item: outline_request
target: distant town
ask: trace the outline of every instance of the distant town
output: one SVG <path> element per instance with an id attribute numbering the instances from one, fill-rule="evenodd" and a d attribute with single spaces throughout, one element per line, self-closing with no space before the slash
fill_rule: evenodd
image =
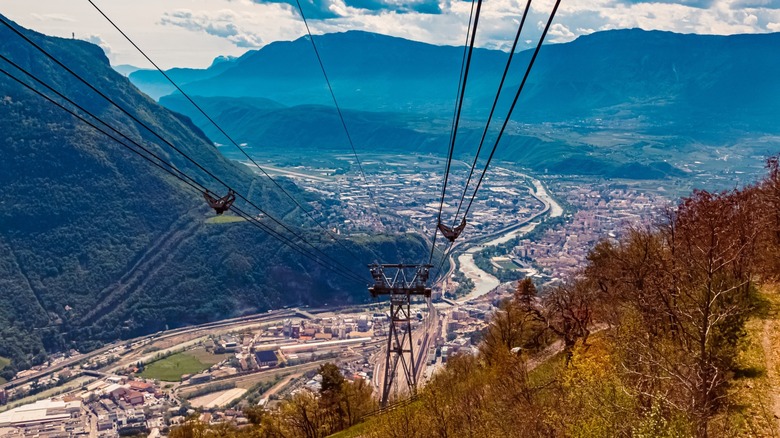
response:
<path id="1" fill-rule="evenodd" d="M 519 243 L 498 257 L 496 263 L 503 269 L 517 269 L 528 275 L 539 275 L 548 281 L 560 279 L 574 272 L 597 241 L 618 235 L 630 226 L 639 226 L 655 213 L 669 206 L 679 193 L 689 193 L 691 186 L 675 181 L 634 181 L 552 175 L 534 176 L 510 163 L 498 163 L 492 165 L 470 211 L 467 225 L 453 254 L 462 254 L 475 245 L 517 238 Z M 429 156 L 367 156 L 362 164 L 367 174 L 367 184 L 356 170 L 341 174 L 335 170 L 304 166 L 289 168 L 269 167 L 266 171 L 291 178 L 300 186 L 331 202 L 327 205 L 312 203 L 315 210 L 332 212 L 328 219 L 338 220 L 341 224 L 337 231 L 345 233 L 378 232 L 417 232 L 430 238 L 437 218 L 443 173 L 443 160 Z M 442 213 L 443 223 L 452 225 L 469 171 L 468 163 L 454 161 Z M 353 156 L 337 155 L 334 160 L 352 163 Z M 530 239 L 521 238 L 546 221 L 546 225 L 537 230 Z M 475 184 L 473 176 L 465 201 L 467 203 Z M 378 205 L 374 208 L 369 193 L 369 188 Z M 526 223 L 533 224 L 517 232 Z"/>
<path id="2" fill-rule="evenodd" d="M 318 368 L 328 361 L 337 364 L 347 379 L 363 379 L 380 391 L 388 324 L 388 302 L 344 308 L 284 309 L 191 327 L 181 328 L 113 344 L 85 354 L 73 350 L 52 355 L 46 363 L 18 373 L 14 379 L 0 386 L 0 436 L 19 437 L 67 436 L 78 437 L 115 437 L 141 433 L 163 437 L 172 428 L 195 415 L 204 423 L 248 424 L 243 408 L 257 405 L 273 408 L 279 401 L 299 391 L 316 391 L 319 387 Z M 413 344 L 422 385 L 455 353 L 473 353 L 490 317 L 502 300 L 514 292 L 514 282 L 498 280 L 510 274 L 515 278 L 532 277 L 542 290 L 577 270 L 596 241 L 618 236 L 631 226 L 641 226 L 653 212 L 669 205 L 671 197 L 663 187 L 610 181 L 530 175 L 521 170 L 497 164 L 491 171 L 476 199 L 465 233 L 449 255 L 450 269 L 434 284 L 433 303 L 415 303 L 413 313 Z M 308 168 L 274 168 L 274 172 L 293 178 L 300 186 L 327 199 L 339 201 L 328 208 L 342 224 L 333 230 L 344 234 L 394 230 L 430 234 L 437 212 L 441 166 L 433 159 L 425 164 L 415 156 L 388 160 L 363 163 L 372 170 L 368 182 L 381 209 L 395 213 L 379 216 L 367 205 L 371 204 L 364 182 L 356 175 L 333 175 L 333 170 Z M 452 174 L 451 186 L 463 190 L 466 167 Z M 453 197 L 445 203 L 443 218 L 454 218 L 458 200 Z"/>
<path id="3" fill-rule="evenodd" d="M 319 387 L 318 367 L 327 362 L 336 363 L 347 379 L 363 379 L 378 387 L 388 324 L 385 303 L 347 309 L 287 309 L 157 334 L 105 347 L 99 351 L 85 354 L 75 351 L 53 355 L 47 363 L 22 372 L 0 390 L 0 436 L 21 437 L 65 436 L 74 437 L 115 437 L 141 433 L 163 437 L 167 431 L 194 415 L 206 423 L 229 422 L 239 426 L 248 422 L 243 407 L 259 405 L 272 408 L 278 401 L 299 391 L 317 391 Z M 488 318 L 503 297 L 509 294 L 507 287 L 466 302 L 436 305 L 436 324 L 429 324 L 429 309 L 423 302 L 416 306 L 413 327 L 418 340 L 414 348 L 420 348 L 421 380 L 429 378 L 453 353 L 472 353 Z M 424 333 L 429 341 L 418 341 Z"/>

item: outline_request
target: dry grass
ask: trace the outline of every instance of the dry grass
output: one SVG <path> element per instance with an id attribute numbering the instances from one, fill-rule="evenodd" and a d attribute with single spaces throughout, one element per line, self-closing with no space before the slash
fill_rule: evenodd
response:
<path id="1" fill-rule="evenodd" d="M 245 220 L 243 217 L 230 215 L 218 215 L 220 216 L 209 217 L 205 222 L 209 224 L 226 224 L 240 222 L 244 222 Z"/>
<path id="2" fill-rule="evenodd" d="M 731 396 L 733 403 L 725 417 L 721 419 L 731 425 L 735 436 L 780 437 L 778 425 L 780 402 L 780 325 L 780 296 L 777 284 L 763 287 L 757 295 L 757 310 L 747 322 L 745 327 L 746 333 L 737 360 L 738 365 L 731 383 Z"/>

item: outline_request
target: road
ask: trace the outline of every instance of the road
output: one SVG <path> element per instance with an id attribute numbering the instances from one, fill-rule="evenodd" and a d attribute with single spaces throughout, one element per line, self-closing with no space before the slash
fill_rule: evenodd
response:
<path id="1" fill-rule="evenodd" d="M 26 383 L 54 373 L 67 367 L 75 365 L 82 361 L 84 361 L 107 352 L 114 348 L 120 347 L 129 343 L 132 344 L 147 340 L 158 340 L 206 329 L 219 328 L 245 322 L 254 322 L 282 318 L 294 315 L 297 309 L 283 309 L 274 311 L 235 318 L 192 326 L 180 328 L 127 340 L 114 342 L 98 349 L 85 354 L 76 355 L 61 362 L 54 366 L 45 369 L 26 377 L 12 380 L 0 386 L 0 389 L 8 389 L 22 385 Z"/>

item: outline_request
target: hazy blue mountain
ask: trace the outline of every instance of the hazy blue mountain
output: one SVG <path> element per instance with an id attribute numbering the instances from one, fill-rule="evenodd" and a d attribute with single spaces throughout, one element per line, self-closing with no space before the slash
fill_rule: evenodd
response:
<path id="1" fill-rule="evenodd" d="M 424 112 L 445 109 L 450 111 L 455 96 L 463 51 L 460 47 L 438 46 L 377 34 L 358 31 L 315 36 L 318 48 L 340 102 L 344 107 L 372 111 Z M 275 42 L 241 57 L 227 70 L 209 78 L 190 82 L 185 89 L 193 94 L 206 96 L 263 97 L 276 100 L 286 105 L 315 104 L 331 104 L 331 99 L 308 37 L 289 42 Z M 498 77 L 491 78 L 491 73 L 499 70 L 506 56 L 502 52 L 479 49 L 475 51 L 471 76 L 482 79 L 474 83 L 472 90 L 483 95 L 497 84 Z"/>
<path id="2" fill-rule="evenodd" d="M 736 161 L 775 152 L 780 105 L 780 59 L 773 54 L 780 45 L 780 34 L 719 36 L 687 35 L 634 29 L 600 32 L 579 38 L 571 43 L 546 45 L 539 56 L 497 156 L 542 171 L 597 174 L 607 176 L 649 178 L 683 174 L 681 170 L 695 160 L 713 162 L 722 158 L 713 151 L 729 147 L 728 155 Z M 360 149 L 376 148 L 445 154 L 463 48 L 432 45 L 359 31 L 315 36 L 330 78 Z M 226 70 L 182 85 L 189 94 L 207 97 L 211 111 L 233 136 L 258 147 L 285 148 L 315 147 L 323 149 L 347 146 L 308 37 L 289 42 L 276 42 L 234 60 Z M 507 55 L 500 51 L 475 50 L 457 152 L 466 159 L 475 149 Z M 491 132 L 494 136 L 530 57 L 529 50 L 516 55 L 504 93 Z M 190 105 L 173 95 L 160 100 L 165 105 L 187 115 L 216 142 L 226 142 Z M 248 108 L 246 98 L 272 99 L 284 108 Z M 700 172 L 720 171 L 732 164 L 723 161 Z"/>
<path id="3" fill-rule="evenodd" d="M 177 68 L 166 70 L 166 74 L 170 76 L 175 82 L 181 86 L 189 83 L 208 79 L 221 73 L 230 68 L 237 58 L 226 56 L 219 56 L 213 60 L 212 64 L 207 69 Z M 152 98 L 156 99 L 176 91 L 174 86 L 156 69 L 140 69 L 127 75 L 134 84 Z"/>
<path id="4" fill-rule="evenodd" d="M 13 358 L 14 365 L 3 370 L 3 378 L 13 374 L 14 370 L 42 359 L 43 349 L 90 348 L 102 342 L 184 325 L 290 304 L 365 300 L 368 296 L 363 284 L 347 284 L 332 272 L 297 254 L 248 223 L 214 224 L 205 221 L 214 216 L 198 194 L 0 73 L 0 183 L 3 188 L 0 212 L 0 356 Z M 251 175 L 244 167 L 224 158 L 198 128 L 187 118 L 163 108 L 135 88 L 127 79 L 112 69 L 101 48 L 79 40 L 54 38 L 23 30 L 31 38 L 137 116 L 186 153 L 273 214 L 281 217 L 327 253 L 360 273 L 366 267 L 349 257 L 344 249 L 309 228 L 291 203 L 268 180 Z M 5 27 L 0 30 L 0 52 L 39 76 L 217 192 L 224 191 L 206 175 L 96 95 Z M 392 259 L 415 259 L 425 252 L 422 241 L 408 235 L 401 237 L 362 237 L 359 243 L 344 241 L 360 257 L 370 261 L 368 246 Z M 320 202 L 282 178 L 278 181 L 303 202 Z M 1 68 L 21 76 L 12 66 L 2 63 Z"/>
<path id="5" fill-rule="evenodd" d="M 124 64 L 120 64 L 122 65 L 118 65 L 112 66 L 113 69 L 118 72 L 124 76 L 128 76 L 133 73 L 141 69 L 140 67 L 132 66 L 134 65 Z"/>
<path id="6" fill-rule="evenodd" d="M 780 34 L 763 34 L 724 36 L 688 35 L 634 29 L 599 32 L 579 38 L 571 43 L 546 45 L 540 55 L 518 108 L 517 119 L 538 122 L 573 120 L 591 117 L 643 115 L 659 122 L 682 124 L 712 115 L 719 121 L 726 119 L 767 127 L 780 110 L 780 58 L 773 55 L 780 44 Z M 463 49 L 458 47 L 438 46 L 359 31 L 314 36 L 341 106 L 357 110 L 425 113 L 445 116 L 451 114 Z M 198 71 L 185 70 L 189 76 L 177 71 L 189 94 L 204 96 L 263 97 L 288 105 L 331 103 L 308 37 L 289 42 L 276 42 L 233 61 Z M 466 117 L 479 117 L 492 101 L 507 54 L 499 51 L 476 50 L 470 75 Z M 509 81 L 509 89 L 516 88 L 531 51 L 524 51 L 516 58 Z M 140 73 L 130 77 L 134 82 Z"/>
<path id="7" fill-rule="evenodd" d="M 677 34 L 669 32 L 634 30 L 603 31 L 582 37 L 568 44 L 551 45 L 544 48 L 522 102 L 535 110 L 524 113 L 524 119 L 549 121 L 597 116 L 624 118 L 631 113 L 649 118 L 657 124 L 668 123 L 686 129 L 706 121 L 708 128 L 724 122 L 743 124 L 748 128 L 778 130 L 775 121 L 780 111 L 780 58 L 772 55 L 780 45 L 780 33 L 722 36 Z"/>

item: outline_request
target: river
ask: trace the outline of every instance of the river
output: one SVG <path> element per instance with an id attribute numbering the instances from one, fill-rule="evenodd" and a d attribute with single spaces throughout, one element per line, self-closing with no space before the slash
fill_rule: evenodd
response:
<path id="1" fill-rule="evenodd" d="M 513 229 L 481 245 L 473 246 L 458 257 L 461 272 L 475 283 L 471 292 L 457 301 L 461 304 L 486 294 L 500 285 L 500 281 L 494 276 L 477 267 L 472 256 L 485 247 L 498 245 L 509 241 L 517 236 L 531 232 L 540 222 L 531 222 L 534 218 L 523 221 L 527 225 Z M 519 172 L 513 172 L 518 175 L 532 179 L 535 190 L 532 194 L 546 205 L 542 214 L 537 217 L 547 214 L 552 218 L 559 217 L 563 214 L 563 209 L 548 193 L 541 181 Z"/>

